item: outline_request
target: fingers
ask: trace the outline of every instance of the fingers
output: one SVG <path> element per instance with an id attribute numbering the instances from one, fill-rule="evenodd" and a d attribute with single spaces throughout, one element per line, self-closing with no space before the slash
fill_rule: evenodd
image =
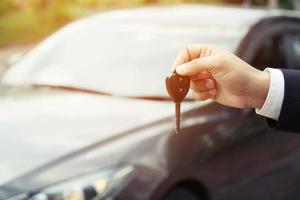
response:
<path id="1" fill-rule="evenodd" d="M 190 88 L 195 91 L 199 92 L 211 90 L 215 88 L 215 86 L 216 88 L 215 81 L 211 79 L 207 79 L 205 80 L 201 80 L 191 81 L 191 85 Z"/>
<path id="2" fill-rule="evenodd" d="M 185 63 L 176 67 L 176 72 L 181 75 L 184 76 L 192 76 L 200 73 L 203 71 L 211 71 L 215 66 L 215 60 L 211 57 L 204 57 L 202 58 L 198 58 L 191 61 Z"/>
<path id="3" fill-rule="evenodd" d="M 217 94 L 217 90 L 215 81 L 212 79 L 204 79 L 200 80 L 197 80 L 191 81 L 191 86 L 190 86 L 193 91 L 193 95 L 194 99 L 203 101 L 204 100 L 211 99 L 215 99 Z"/>
<path id="4" fill-rule="evenodd" d="M 213 89 L 212 89 L 208 91 L 209 95 L 213 98 L 215 98 L 217 94 L 217 89 L 215 88 Z"/>
<path id="5" fill-rule="evenodd" d="M 178 54 L 174 62 L 173 67 L 173 71 L 175 71 L 179 74 L 183 76 L 190 76 L 191 80 L 191 89 L 193 90 L 193 94 L 194 98 L 198 100 L 215 99 L 217 94 L 217 90 L 216 83 L 211 73 L 213 68 L 217 67 L 217 62 L 213 55 L 219 51 L 215 45 L 207 44 L 197 44 L 195 45 L 189 45 L 181 49 Z"/>
<path id="6" fill-rule="evenodd" d="M 210 97 L 209 93 L 207 92 L 209 91 L 204 91 L 206 92 L 193 92 L 193 98 L 197 100 L 203 101 L 209 99 Z"/>
<path id="7" fill-rule="evenodd" d="M 217 90 L 215 89 L 211 90 L 202 92 L 193 92 L 193 98 L 197 100 L 203 101 L 209 99 L 214 99 L 216 98 Z"/>
<path id="8" fill-rule="evenodd" d="M 185 47 L 183 48 L 179 51 L 177 56 L 174 62 L 172 67 L 172 71 L 175 71 L 177 66 L 185 63 L 190 61 L 192 59 L 189 51 L 188 47 Z"/>
<path id="9" fill-rule="evenodd" d="M 215 49 L 216 49 L 215 45 L 209 44 L 192 44 L 184 47 L 179 51 L 175 60 L 172 68 L 174 72 L 176 70 L 174 69 L 178 66 L 197 58 L 208 56 L 210 56 Z"/>
<path id="10" fill-rule="evenodd" d="M 198 74 L 190 76 L 190 79 L 193 80 L 210 79 L 208 78 L 212 79 L 213 78 L 211 74 L 210 73 L 206 71 L 203 71 Z"/>

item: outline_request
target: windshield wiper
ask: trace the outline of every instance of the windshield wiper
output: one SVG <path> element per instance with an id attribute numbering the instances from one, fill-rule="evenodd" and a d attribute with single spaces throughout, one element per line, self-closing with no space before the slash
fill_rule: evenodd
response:
<path id="1" fill-rule="evenodd" d="M 172 101 L 172 99 L 170 97 L 166 96 L 154 96 L 156 95 L 150 96 L 152 95 L 146 96 L 133 96 L 119 95 L 105 92 L 92 90 L 74 87 L 57 85 L 38 84 L 34 84 L 30 87 L 35 88 L 45 88 L 61 90 L 73 92 L 81 92 L 85 93 L 101 95 L 108 96 L 112 96 L 121 98 L 138 99 L 142 100 L 159 101 Z M 194 101 L 192 98 L 186 98 L 183 100 L 189 102 Z"/>
<path id="2" fill-rule="evenodd" d="M 52 89 L 63 90 L 72 92 L 76 91 L 74 92 L 80 92 L 93 94 L 109 96 L 114 96 L 113 94 L 105 92 L 92 90 L 81 88 L 74 87 L 68 86 L 54 85 L 38 84 L 34 84 L 33 83 L 32 88 L 47 88 Z"/>
<path id="3" fill-rule="evenodd" d="M 166 96 L 131 96 L 127 98 L 139 99 L 144 100 L 160 101 L 172 101 L 172 99 L 170 97 Z M 184 101 L 190 102 L 195 100 L 191 98 L 190 98 L 185 98 Z"/>

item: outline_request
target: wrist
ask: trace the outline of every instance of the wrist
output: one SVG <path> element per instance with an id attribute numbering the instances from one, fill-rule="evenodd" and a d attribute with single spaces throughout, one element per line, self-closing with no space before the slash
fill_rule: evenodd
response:
<path id="1" fill-rule="evenodd" d="M 249 87 L 250 89 L 250 93 L 249 91 L 247 103 L 248 107 L 261 109 L 267 97 L 270 85 L 270 73 L 266 71 L 259 71 L 259 69 L 255 75 L 254 75 Z"/>

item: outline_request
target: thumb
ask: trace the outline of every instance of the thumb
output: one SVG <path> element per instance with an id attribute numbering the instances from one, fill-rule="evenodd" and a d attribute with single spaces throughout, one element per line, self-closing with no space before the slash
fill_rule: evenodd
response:
<path id="1" fill-rule="evenodd" d="M 201 72 L 206 70 L 208 71 L 213 68 L 215 67 L 215 62 L 213 58 L 209 56 L 207 57 L 203 57 L 195 59 L 194 59 L 191 61 L 183 64 L 176 67 L 176 72 L 180 75 L 186 76 L 190 76 L 195 75 Z"/>

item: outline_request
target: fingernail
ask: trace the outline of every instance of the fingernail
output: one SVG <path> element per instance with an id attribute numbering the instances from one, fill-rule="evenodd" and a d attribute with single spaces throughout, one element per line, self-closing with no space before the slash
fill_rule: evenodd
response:
<path id="1" fill-rule="evenodd" d="M 176 70 L 178 73 L 182 73 L 186 70 L 186 66 L 184 63 L 183 65 L 179 65 L 176 69 Z"/>

